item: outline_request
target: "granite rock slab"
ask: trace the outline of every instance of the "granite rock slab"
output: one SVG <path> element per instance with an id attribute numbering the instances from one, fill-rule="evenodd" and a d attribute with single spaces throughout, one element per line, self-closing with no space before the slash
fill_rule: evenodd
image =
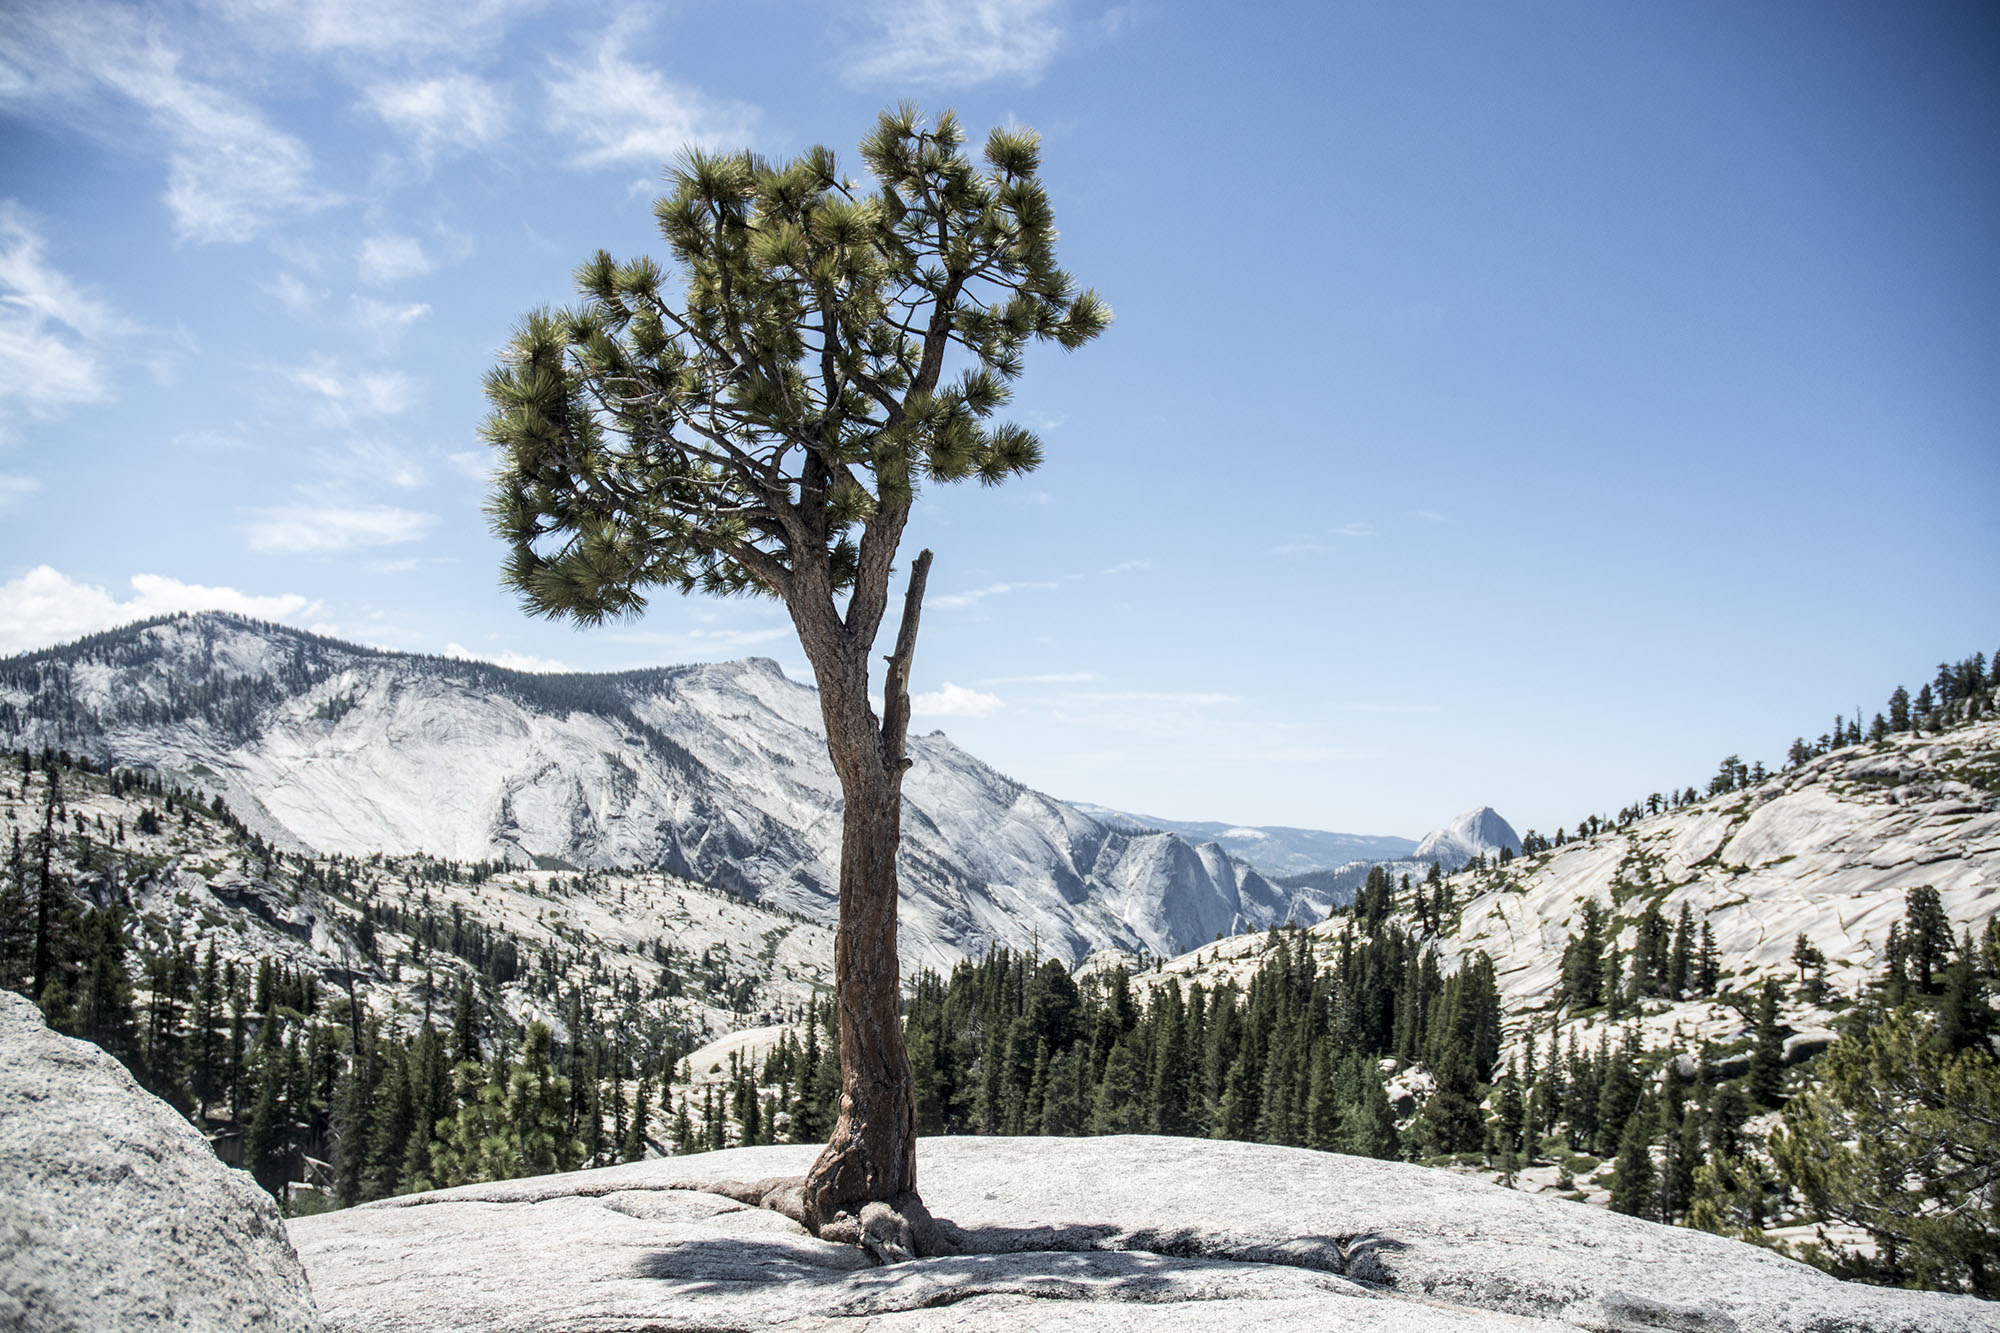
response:
<path id="1" fill-rule="evenodd" d="M 1757 1246 L 1527 1194 L 1421 1167 L 1262 1145 L 1136 1136 L 1092 1139 L 938 1138 L 919 1143 L 919 1186 L 932 1212 L 964 1229 L 968 1254 L 877 1266 L 857 1248 L 820 1241 L 786 1218 L 714 1192 L 714 1185 L 803 1172 L 817 1152 L 810 1145 L 750 1148 L 409 1196 L 290 1224 L 329 1327 L 354 1333 L 425 1329 L 631 1333 L 642 1330 L 992 1330 L 1032 1327 L 1097 1330 L 1588 1330 L 1622 1333 L 2000 1333 L 2000 1307 L 1968 1298 L 1847 1284 Z"/>
<path id="2" fill-rule="evenodd" d="M 304 1333 L 321 1328 L 305 1273 L 273 1200 L 245 1174 L 224 1165 L 192 1125 L 138 1085 L 122 1066 L 95 1046 L 49 1031 L 32 1002 L 0 990 L 0 1330 L 272 1330 L 276 1333 Z"/>

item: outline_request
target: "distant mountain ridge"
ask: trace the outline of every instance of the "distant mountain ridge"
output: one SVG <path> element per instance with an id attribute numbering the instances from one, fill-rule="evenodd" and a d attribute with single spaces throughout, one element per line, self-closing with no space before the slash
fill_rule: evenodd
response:
<path id="1" fill-rule="evenodd" d="M 221 612 L 151 621 L 0 662 L 0 744 L 60 750 L 156 771 L 221 795 L 246 823 L 280 846 L 349 854 L 424 852 L 461 861 L 502 860 L 543 866 L 650 867 L 714 885 L 815 920 L 831 921 L 837 898 L 839 790 L 825 752 L 816 693 L 763 659 L 608 674 L 527 675 L 488 664 L 368 649 Z M 1313 886 L 1282 887 L 1211 842 L 1197 846 L 1176 832 L 1116 827 L 1003 776 L 936 733 L 911 738 L 901 863 L 905 958 L 944 966 L 1002 943 L 1076 959 L 1106 947 L 1170 956 L 1227 933 L 1323 918 L 1333 899 Z"/>
<path id="2" fill-rule="evenodd" d="M 1416 848 L 1409 859 L 1417 861 L 1435 861 L 1447 871 L 1459 869 L 1478 858 L 1495 855 L 1503 851 L 1519 856 L 1523 849 L 1522 842 L 1511 825 L 1489 806 L 1481 806 L 1462 812 L 1447 825 L 1428 834 Z"/>
<path id="3" fill-rule="evenodd" d="M 1402 837 L 1360 835 L 1284 826 L 1247 826 L 1218 821 L 1184 821 L 1120 811 L 1085 802 L 1072 802 L 1079 809 L 1110 826 L 1130 830 L 1153 829 L 1173 832 L 1195 841 L 1216 843 L 1232 856 L 1266 874 L 1291 876 L 1336 868 L 1355 861 L 1381 861 L 1407 858 L 1418 846 L 1416 841 Z"/>

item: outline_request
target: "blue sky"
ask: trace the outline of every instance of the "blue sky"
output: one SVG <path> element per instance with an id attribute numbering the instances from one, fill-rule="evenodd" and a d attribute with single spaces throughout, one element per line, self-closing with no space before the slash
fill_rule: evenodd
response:
<path id="1" fill-rule="evenodd" d="M 928 492 L 911 537 L 938 552 L 916 670 L 920 719 L 1039 789 L 1155 814 L 1413 835 L 1478 802 L 1542 830 L 1708 774 L 1725 752 L 1770 760 L 1940 659 L 2000 650 L 2000 20 L 1992 5 L 1099 5 L 1042 0 L 617 5 L 515 1 L 7 5 L 0 62 L 0 653 L 166 610 L 217 604 L 398 649 L 597 669 L 765 654 L 810 679 L 775 605 L 659 598 L 644 621 L 586 632 L 525 618 L 497 585 L 500 546 L 484 530 L 479 378 L 522 311 L 570 298 L 569 271 L 595 249 L 663 254 L 648 215 L 662 165 L 685 142 L 787 155 L 819 141 L 847 153 L 881 107 L 903 98 L 1038 128 L 1066 265 L 1118 312 L 1112 331 L 1079 353 L 1035 353 L 1014 404 L 1047 447 L 1042 471 L 1002 488 Z"/>

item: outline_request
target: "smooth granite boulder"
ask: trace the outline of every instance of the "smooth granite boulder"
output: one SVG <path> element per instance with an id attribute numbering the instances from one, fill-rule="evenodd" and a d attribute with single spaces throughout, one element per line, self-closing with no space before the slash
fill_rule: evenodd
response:
<path id="1" fill-rule="evenodd" d="M 305 1275 L 272 1199 L 244 1174 L 225 1166 L 191 1125 L 137 1085 L 123 1066 L 94 1046 L 49 1031 L 32 1002 L 0 990 L 0 1330 L 314 1330 L 321 1327 Z"/>
<path id="2" fill-rule="evenodd" d="M 1850 1285 L 1751 1245 L 1552 1200 L 1421 1167 L 1260 1145 L 1151 1137 L 1092 1139 L 941 1138 L 919 1142 L 919 1183 L 931 1211 L 962 1228 L 966 1254 L 877 1266 L 857 1248 L 817 1240 L 784 1217 L 725 1196 L 732 1184 L 803 1172 L 817 1151 L 805 1145 L 745 1149 L 410 1196 L 290 1224 L 330 1327 L 357 1333 L 397 1330 L 817 1330 L 1143 1329 L 1148 1330 L 1596 1330 L 1613 1333 L 2000 1333 L 2000 1307 L 1973 1299 Z"/>

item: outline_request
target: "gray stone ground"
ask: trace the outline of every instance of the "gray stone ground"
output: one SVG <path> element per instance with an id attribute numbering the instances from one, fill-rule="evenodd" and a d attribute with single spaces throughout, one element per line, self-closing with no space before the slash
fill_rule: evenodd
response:
<path id="1" fill-rule="evenodd" d="M 919 1150 L 919 1186 L 932 1212 L 965 1228 L 969 1254 L 875 1266 L 857 1249 L 816 1240 L 787 1219 L 699 1187 L 803 1172 L 816 1150 L 789 1146 L 746 1149 L 418 1195 L 291 1223 L 328 1325 L 352 1333 L 398 1330 L 881 1330 L 1322 1330 L 1600 1330 L 1606 1333 L 2000 1333 L 2000 1307 L 1969 1299 L 1846 1284 L 1752 1246 L 1412 1166 L 1259 1145 L 1145 1137 L 1098 1139 L 924 1139 Z"/>
<path id="2" fill-rule="evenodd" d="M 222 1165 L 198 1131 L 135 1083 L 123 1067 L 95 1047 L 48 1031 L 33 1003 L 0 990 L 0 1330 L 314 1330 L 320 1327 L 307 1281 L 272 1199 L 245 1175 Z"/>

